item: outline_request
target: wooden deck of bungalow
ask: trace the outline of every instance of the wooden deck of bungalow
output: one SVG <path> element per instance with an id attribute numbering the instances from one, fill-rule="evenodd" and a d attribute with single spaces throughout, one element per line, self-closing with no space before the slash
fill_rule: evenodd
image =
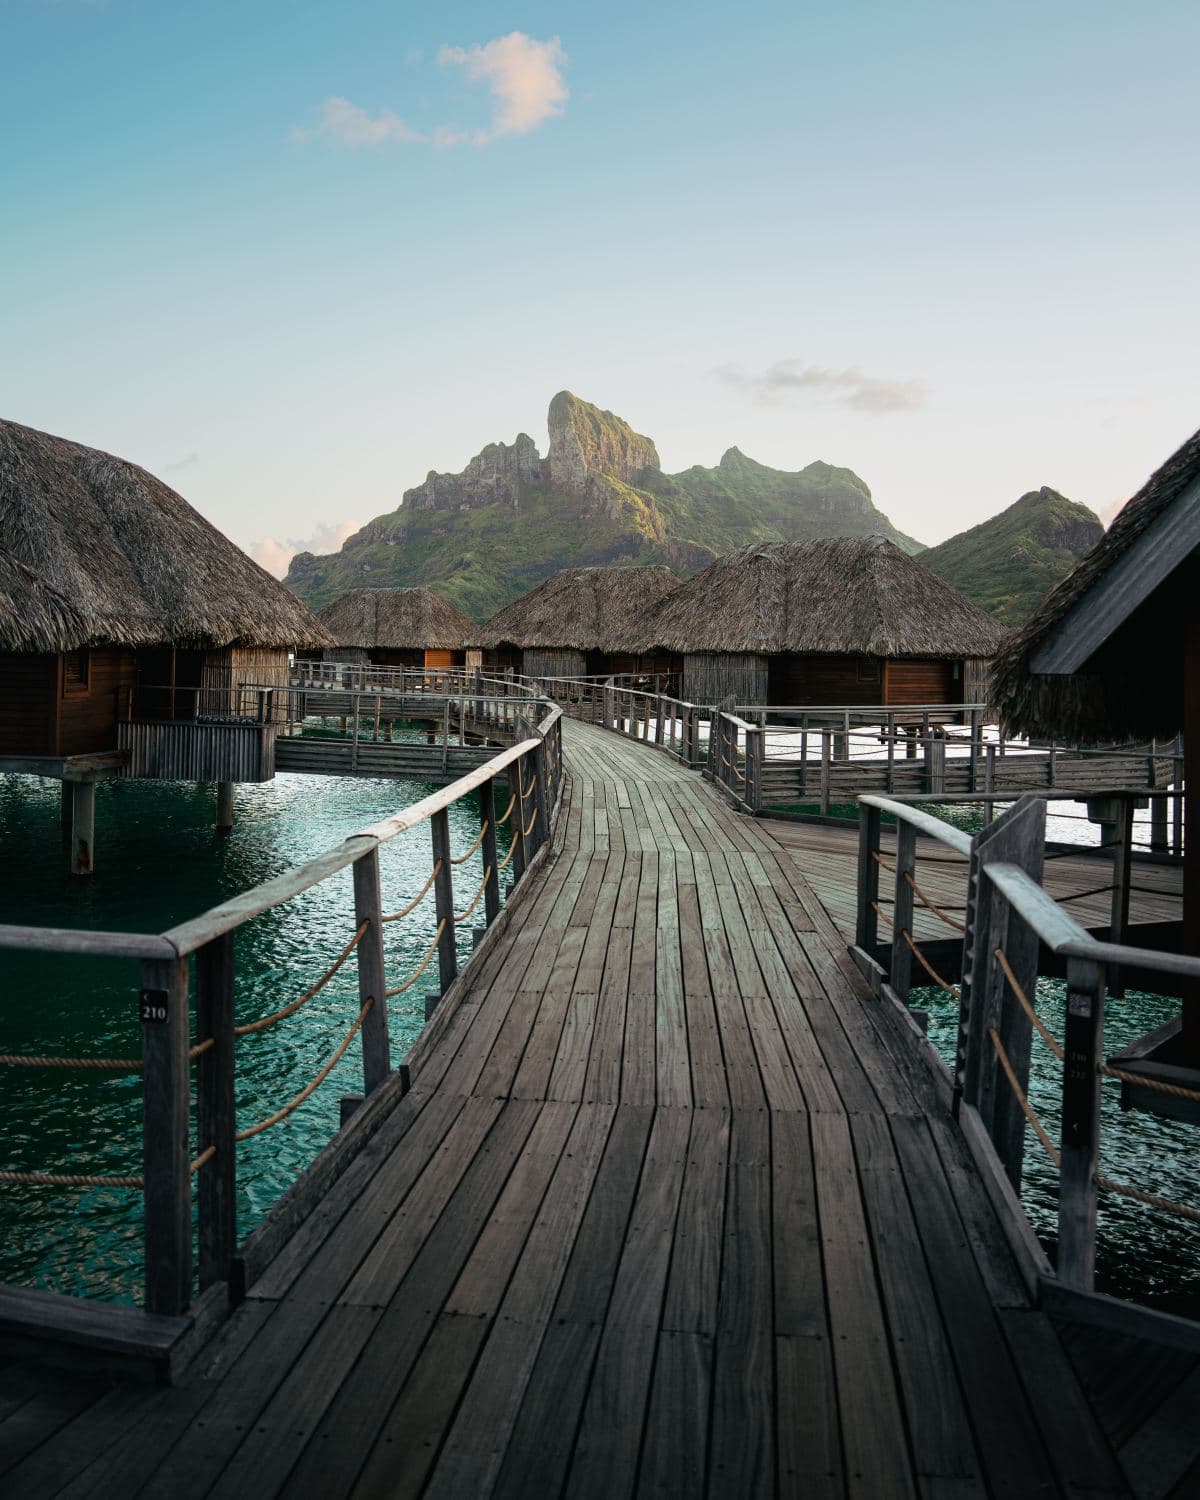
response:
<path id="1" fill-rule="evenodd" d="M 0 1491 L 6 1496 L 497 1496 L 878 1497 L 1193 1496 L 1200 1492 L 1200 1356 L 1053 1324 L 1035 1305 L 914 1031 L 892 1006 L 872 998 L 845 951 L 854 851 L 837 830 L 808 830 L 735 815 L 693 772 L 595 726 L 565 725 L 569 775 L 551 859 L 524 883 L 501 940 L 479 959 L 459 1004 L 441 1010 L 411 1058 L 412 1089 L 254 1284 L 223 1331 L 174 1386 L 114 1385 L 98 1374 L 61 1375 L 15 1360 L 0 1369 Z"/>

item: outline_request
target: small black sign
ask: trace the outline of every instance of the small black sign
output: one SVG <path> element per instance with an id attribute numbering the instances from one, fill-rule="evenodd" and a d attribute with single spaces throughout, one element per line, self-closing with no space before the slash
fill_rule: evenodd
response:
<path id="1" fill-rule="evenodd" d="M 144 989 L 140 990 L 140 1021 L 145 1024 L 164 1024 L 168 1018 L 168 992 L 164 989 Z"/>

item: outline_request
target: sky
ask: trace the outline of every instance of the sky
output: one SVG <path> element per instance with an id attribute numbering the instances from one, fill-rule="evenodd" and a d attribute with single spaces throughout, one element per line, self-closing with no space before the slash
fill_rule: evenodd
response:
<path id="1" fill-rule="evenodd" d="M 781 469 L 821 460 L 854 468 L 899 529 L 933 544 L 1047 484 L 1109 516 L 1200 423 L 1200 202 L 1193 70 L 1200 30 L 1195 0 L 865 0 L 663 4 L 404 4 L 389 0 L 0 0 L 0 415 L 122 455 L 159 474 L 232 538 L 278 571 L 298 545 L 326 551 L 434 470 L 458 470 L 486 443 L 528 432 L 544 451 L 547 403 L 563 387 L 616 412 L 656 441 L 666 471 L 716 462 L 730 445 Z"/>

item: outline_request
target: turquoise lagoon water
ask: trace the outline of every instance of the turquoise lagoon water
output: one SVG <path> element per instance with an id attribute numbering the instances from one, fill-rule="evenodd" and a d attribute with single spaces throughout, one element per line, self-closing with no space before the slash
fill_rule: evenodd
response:
<path id="1" fill-rule="evenodd" d="M 385 780 L 281 775 L 270 783 L 237 788 L 234 833 L 220 837 L 214 830 L 215 788 L 186 783 L 115 781 L 97 787 L 95 875 L 72 879 L 59 826 L 59 783 L 28 777 L 0 777 L 0 920 L 11 923 L 142 932 L 159 932 L 330 848 L 361 828 L 430 792 L 430 786 Z M 0 1183 L 0 1282 L 125 1301 L 139 1301 L 142 1272 L 141 1193 L 112 1188 L 68 1189 Z M 0 1070 L 0 1170 L 132 1175 L 140 1174 L 141 1084 L 138 1075 L 4 1068 Z M 0 1053 L 136 1057 L 139 1049 L 138 997 L 140 967 L 135 961 L 0 952 Z M 332 962 L 354 931 L 351 871 L 346 870 L 242 928 L 236 940 L 238 1022 L 257 1019 L 299 994 Z M 296 1015 L 237 1043 L 238 1128 L 258 1122 L 300 1091 L 330 1056 L 359 1010 L 354 959 Z M 340 1096 L 361 1089 L 361 1050 L 356 1040 L 325 1083 L 283 1123 L 238 1146 L 239 1232 L 247 1234 L 338 1129 Z M 420 890 L 432 866 L 427 824 L 393 840 L 380 850 L 385 912 L 400 908 Z M 401 984 L 427 949 L 436 925 L 431 894 L 411 917 L 386 928 L 388 983 Z M 393 1065 L 403 1059 L 424 1024 L 424 994 L 436 988 L 436 958 L 416 985 L 389 1005 Z M 450 811 L 452 849 L 465 852 L 479 832 L 478 798 L 471 795 Z M 455 869 L 456 910 L 464 910 L 482 878 L 481 855 Z M 468 957 L 474 916 L 458 928 L 460 966 Z M 501 858 L 509 846 L 506 826 L 500 830 Z"/>

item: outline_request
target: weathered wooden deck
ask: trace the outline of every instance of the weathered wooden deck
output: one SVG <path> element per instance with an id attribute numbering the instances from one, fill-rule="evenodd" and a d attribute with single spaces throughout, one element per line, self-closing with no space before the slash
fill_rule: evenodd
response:
<path id="1" fill-rule="evenodd" d="M 503 1496 L 958 1496 L 1131 1495 L 1125 1467 L 1140 1464 L 1138 1495 L 1195 1495 L 1200 1482 L 1193 1414 L 1200 1359 L 1062 1337 L 1030 1300 L 939 1089 L 902 1017 L 867 995 L 817 878 L 790 830 L 732 815 L 698 779 L 661 756 L 588 725 L 566 725 L 570 778 L 553 860 L 527 883 L 502 940 L 480 961 L 462 1004 L 442 1015 L 413 1058 L 413 1089 L 262 1276 L 218 1339 L 177 1387 L 159 1389 L 43 1374 L 19 1363 L 0 1369 L 0 1491 L 6 1496 Z"/>

